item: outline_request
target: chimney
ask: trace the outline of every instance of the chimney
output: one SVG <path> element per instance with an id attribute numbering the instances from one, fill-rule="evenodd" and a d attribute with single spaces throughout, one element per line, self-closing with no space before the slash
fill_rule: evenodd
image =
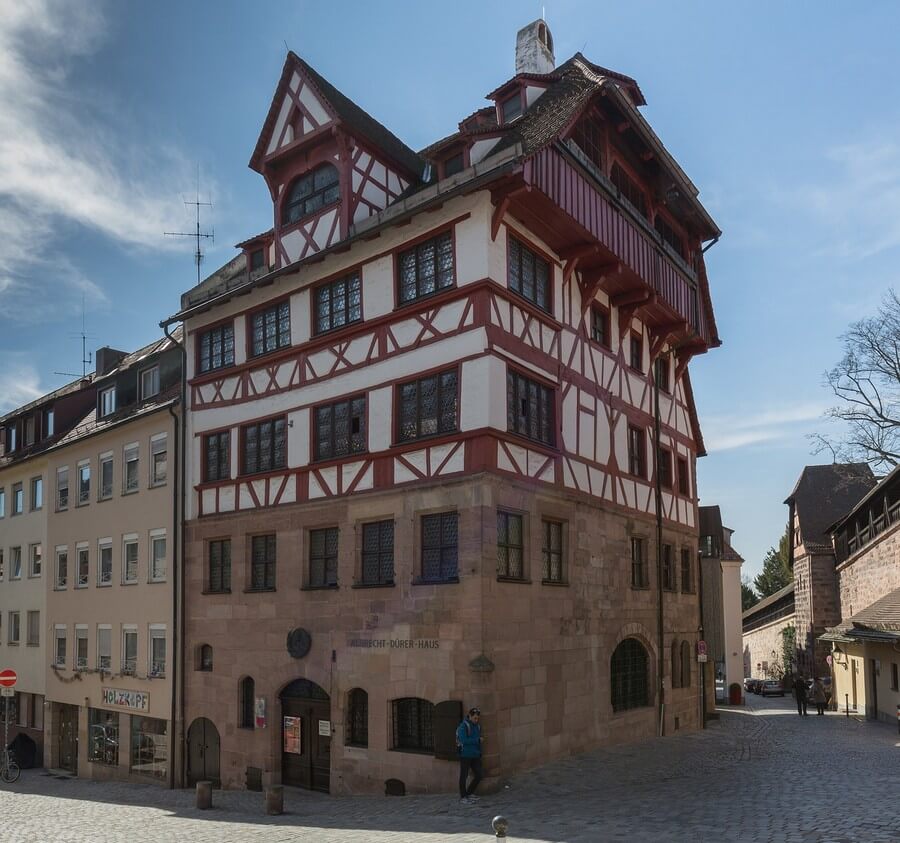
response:
<path id="1" fill-rule="evenodd" d="M 95 369 L 97 377 L 101 377 L 116 367 L 121 360 L 127 355 L 127 352 L 116 350 L 107 346 L 101 348 L 96 351 L 95 360 Z"/>
<path id="2" fill-rule="evenodd" d="M 539 19 L 519 30 L 516 41 L 516 74 L 524 73 L 543 74 L 552 72 L 555 67 L 552 36 L 544 20 Z"/>

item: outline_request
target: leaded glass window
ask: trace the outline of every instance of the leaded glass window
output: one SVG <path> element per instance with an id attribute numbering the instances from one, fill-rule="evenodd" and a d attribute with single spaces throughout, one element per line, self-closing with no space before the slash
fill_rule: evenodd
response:
<path id="1" fill-rule="evenodd" d="M 434 752 L 433 722 L 434 718 L 434 705 L 427 700 L 415 698 L 395 699 L 392 704 L 393 722 L 393 749 L 426 752 Z"/>
<path id="2" fill-rule="evenodd" d="M 368 695 L 366 691 L 356 687 L 350 691 L 348 697 L 348 706 L 346 740 L 348 746 L 368 747 Z"/>
<path id="3" fill-rule="evenodd" d="M 309 586 L 315 588 L 333 587 L 337 585 L 337 575 L 338 541 L 339 531 L 337 527 L 311 530 L 309 535 L 310 539 L 310 555 Z"/>
<path id="4" fill-rule="evenodd" d="M 674 547 L 670 544 L 662 544 L 663 589 L 674 591 L 676 588 L 676 578 L 674 554 Z"/>
<path id="5" fill-rule="evenodd" d="M 405 304 L 419 298 L 431 295 L 441 290 L 452 286 L 454 282 L 454 259 L 452 233 L 447 231 L 400 253 L 398 261 L 399 267 L 399 302 Z"/>
<path id="6" fill-rule="evenodd" d="M 452 581 L 458 579 L 458 512 L 447 512 L 422 516 L 421 523 L 422 568 L 421 576 L 423 580 L 434 581 Z"/>
<path id="7" fill-rule="evenodd" d="M 274 534 L 265 535 L 252 537 L 251 546 L 251 581 L 250 586 L 251 590 L 274 590 L 275 586 L 276 560 L 276 538 Z"/>
<path id="8" fill-rule="evenodd" d="M 229 539 L 210 541 L 208 547 L 208 562 L 209 566 L 208 591 L 213 592 L 231 592 L 231 543 Z"/>
<path id="9" fill-rule="evenodd" d="M 199 340 L 199 371 L 202 373 L 234 364 L 234 330 L 232 322 L 209 330 L 201 334 Z"/>
<path id="10" fill-rule="evenodd" d="M 289 302 L 285 301 L 266 309 L 258 311 L 251 316 L 252 346 L 252 356 L 258 356 L 290 345 L 291 341 L 290 324 L 290 307 Z"/>
<path id="11" fill-rule="evenodd" d="M 554 390 L 511 370 L 507 372 L 507 396 L 508 430 L 552 446 L 555 440 L 554 431 Z"/>
<path id="12" fill-rule="evenodd" d="M 613 711 L 617 712 L 649 705 L 648 682 L 648 655 L 642 644 L 634 638 L 626 638 L 616 648 L 611 659 L 611 700 Z"/>
<path id="13" fill-rule="evenodd" d="M 543 572 L 543 581 L 548 582 L 558 583 L 564 581 L 562 540 L 563 526 L 560 522 L 544 520 L 542 526 L 543 545 L 542 550 Z"/>
<path id="14" fill-rule="evenodd" d="M 632 587 L 637 588 L 646 588 L 649 584 L 645 551 L 645 544 L 643 538 L 632 537 L 631 542 L 632 582 Z"/>
<path id="15" fill-rule="evenodd" d="M 315 333 L 323 333 L 361 320 L 361 281 L 359 272 L 354 273 L 319 287 L 315 290 Z"/>
<path id="16" fill-rule="evenodd" d="M 365 451 L 367 446 L 366 435 L 366 396 L 360 396 L 316 408 L 315 413 L 315 459 L 334 459 Z"/>
<path id="17" fill-rule="evenodd" d="M 399 441 L 408 441 L 424 437 L 453 432 L 457 431 L 457 369 L 453 369 L 400 385 L 400 420 Z"/>
<path id="18" fill-rule="evenodd" d="M 498 577 L 517 579 L 524 579 L 524 557 L 523 516 L 498 510 L 497 515 L 497 571 Z"/>
<path id="19" fill-rule="evenodd" d="M 644 478 L 646 475 L 646 453 L 645 434 L 644 430 L 632 425 L 628 425 L 628 447 L 629 473 L 635 476 Z"/>
<path id="20" fill-rule="evenodd" d="M 284 418 L 279 418 L 242 427 L 243 443 L 243 475 L 283 469 L 286 465 L 286 427 Z"/>
<path id="21" fill-rule="evenodd" d="M 363 531 L 362 569 L 361 583 L 367 585 L 391 585 L 394 581 L 394 523 L 391 519 L 379 522 L 364 524 Z"/>
<path id="22" fill-rule="evenodd" d="M 286 204 L 282 224 L 287 225 L 298 221 L 304 217 L 312 214 L 324 207 L 337 202 L 340 197 L 339 175 L 336 167 L 330 164 L 324 164 L 295 180 L 290 190 Z"/>
<path id="23" fill-rule="evenodd" d="M 689 593 L 693 592 L 692 559 L 692 552 L 690 548 L 681 548 L 681 591 L 685 593 Z"/>
<path id="24" fill-rule="evenodd" d="M 230 475 L 230 458 L 229 454 L 230 436 L 229 430 L 212 434 L 205 436 L 205 481 L 218 481 L 228 479 Z"/>
<path id="25" fill-rule="evenodd" d="M 550 312 L 550 264 L 515 237 L 510 237 L 508 256 L 508 282 L 509 288 L 545 311 Z"/>

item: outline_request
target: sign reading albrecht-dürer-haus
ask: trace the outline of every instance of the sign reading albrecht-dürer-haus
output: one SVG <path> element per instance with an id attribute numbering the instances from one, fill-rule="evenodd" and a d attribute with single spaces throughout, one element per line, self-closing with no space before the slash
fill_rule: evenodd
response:
<path id="1" fill-rule="evenodd" d="M 103 705 L 122 707 L 139 711 L 149 711 L 149 693 L 136 691 L 102 687 L 102 701 Z"/>

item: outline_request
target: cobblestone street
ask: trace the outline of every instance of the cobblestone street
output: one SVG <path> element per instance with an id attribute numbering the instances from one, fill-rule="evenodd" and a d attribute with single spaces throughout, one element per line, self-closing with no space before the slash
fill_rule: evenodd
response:
<path id="1" fill-rule="evenodd" d="M 764 700 L 750 695 L 747 710 L 725 712 L 707 731 L 608 750 L 551 765 L 510 782 L 509 788 L 468 808 L 449 796 L 335 798 L 293 790 L 285 795 L 286 815 L 264 817 L 262 793 L 215 792 L 215 810 L 201 813 L 192 807 L 193 794 L 139 786 L 57 778 L 40 771 L 25 771 L 17 784 L 0 789 L 0 839 L 5 843 L 96 843 L 112 841 L 249 843 L 253 841 L 315 843 L 425 843 L 430 840 L 466 843 L 491 840 L 490 818 L 501 812 L 511 820 L 509 840 L 554 843 L 617 841 L 781 841 L 795 843 L 886 843 L 900 839 L 900 767 L 900 738 L 891 726 L 863 722 L 837 714 L 798 718 L 790 697 Z"/>

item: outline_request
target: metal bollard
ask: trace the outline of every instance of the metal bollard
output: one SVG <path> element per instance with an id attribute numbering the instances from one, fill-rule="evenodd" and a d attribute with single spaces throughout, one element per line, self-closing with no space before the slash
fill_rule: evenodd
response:
<path id="1" fill-rule="evenodd" d="M 508 820 L 500 814 L 492 819 L 492 828 L 494 829 L 496 838 L 506 838 L 506 833 L 508 829 Z"/>
<path id="2" fill-rule="evenodd" d="M 265 792 L 265 809 L 267 815 L 279 815 L 283 813 L 283 786 L 279 785 L 274 785 L 267 788 Z"/>
<path id="3" fill-rule="evenodd" d="M 845 694 L 845 713 L 847 718 L 849 718 L 849 694 Z"/>
<path id="4" fill-rule="evenodd" d="M 196 807 L 200 810 L 207 810 L 212 808 L 212 782 L 208 780 L 204 780 L 196 782 Z"/>

